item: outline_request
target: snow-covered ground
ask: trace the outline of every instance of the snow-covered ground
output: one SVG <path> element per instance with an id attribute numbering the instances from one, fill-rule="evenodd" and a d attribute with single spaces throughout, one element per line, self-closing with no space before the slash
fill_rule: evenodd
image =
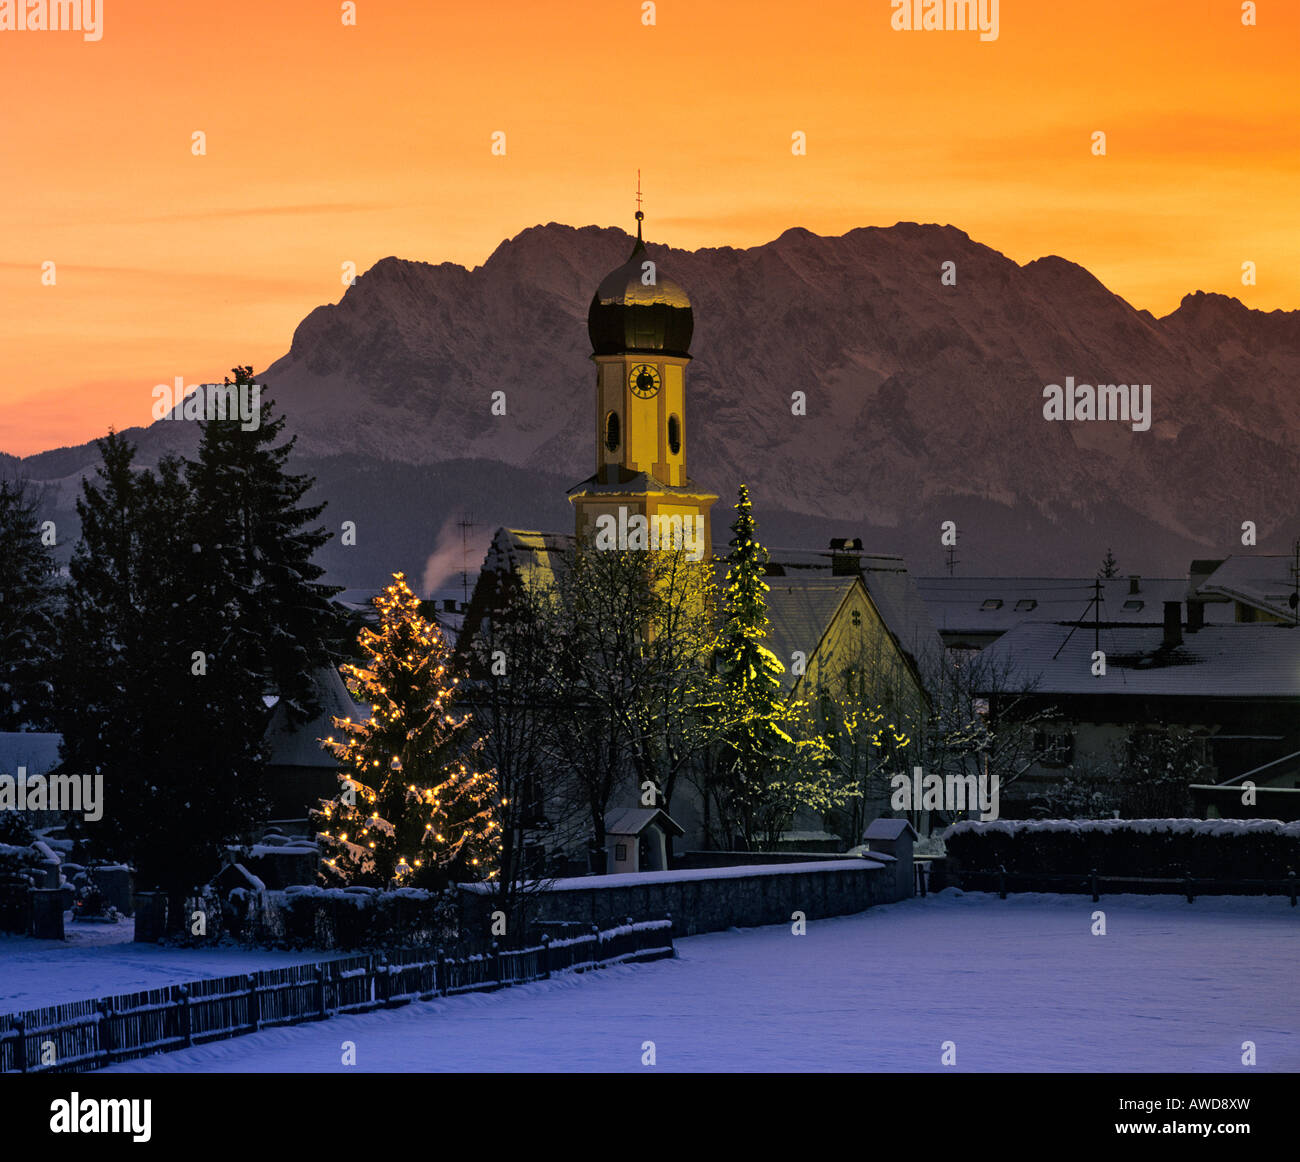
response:
<path id="1" fill-rule="evenodd" d="M 10 1013 L 84 999 L 94 999 L 203 978 L 230 975 L 331 958 L 331 953 L 318 951 L 245 950 L 234 947 L 187 949 L 133 943 L 134 923 L 129 918 L 112 925 L 68 921 L 65 926 L 66 941 L 35 940 L 19 936 L 0 935 L 0 1013 Z"/>
<path id="2" fill-rule="evenodd" d="M 1300 954 L 1300 912 L 1281 898 L 1203 898 L 1115 896 L 1094 905 L 1087 896 L 961 894 L 950 892 L 809 924 L 806 936 L 793 936 L 788 925 L 711 934 L 678 941 L 679 959 L 559 978 L 494 993 L 448 998 L 398 1009 L 275 1030 L 116 1066 L 118 1072 L 342 1072 L 342 1043 L 355 1042 L 356 1068 L 363 1071 L 641 1071 L 644 1042 L 654 1042 L 656 1069 L 671 1071 L 939 1071 L 942 1042 L 955 1042 L 958 1071 L 1242 1071 L 1242 1042 L 1256 1043 L 1258 1071 L 1300 1071 L 1300 991 L 1294 986 Z M 1107 935 L 1091 935 L 1094 909 L 1106 912 Z"/>

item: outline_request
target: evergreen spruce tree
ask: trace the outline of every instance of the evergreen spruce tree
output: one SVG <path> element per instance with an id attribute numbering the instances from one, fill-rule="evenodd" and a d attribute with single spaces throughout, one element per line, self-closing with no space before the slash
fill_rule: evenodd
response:
<path id="1" fill-rule="evenodd" d="M 23 481 L 0 480 L 0 731 L 46 730 L 52 727 L 53 703 L 53 670 L 57 656 L 56 623 L 60 587 L 51 550 L 37 522 L 35 502 Z"/>
<path id="2" fill-rule="evenodd" d="M 205 881 L 220 865 L 223 845 L 246 828 L 260 805 L 258 753 L 263 706 L 257 689 L 224 669 L 210 642 L 219 636 L 196 603 L 197 560 L 191 535 L 191 497 L 180 460 L 165 456 L 155 472 L 133 470 L 134 447 L 113 433 L 98 443 L 102 461 L 95 478 L 85 480 L 77 507 L 83 529 L 73 555 L 64 631 L 59 698 L 64 763 L 73 773 L 103 776 L 106 800 L 103 821 L 88 826 L 95 846 L 135 865 L 139 885 L 167 891 L 173 929 L 186 923 L 181 906 L 189 890 Z"/>
<path id="3" fill-rule="evenodd" d="M 239 418 L 209 418 L 201 422 L 201 440 L 196 461 L 187 466 L 187 480 L 194 493 L 194 551 L 197 556 L 200 602 L 214 626 L 221 625 L 220 653 L 259 687 L 258 693 L 279 694 L 295 722 L 304 722 L 319 710 L 312 680 L 313 672 L 333 662 L 339 654 L 342 619 L 330 600 L 340 589 L 318 582 L 324 571 L 311 557 L 332 535 L 322 527 L 310 527 L 326 506 L 301 504 L 314 479 L 284 470 L 297 437 L 276 444 L 286 423 L 269 398 L 260 397 L 256 424 L 248 431 Z M 224 383 L 236 397 L 254 387 L 251 367 L 237 367 Z"/>
<path id="4" fill-rule="evenodd" d="M 336 590 L 317 583 L 322 571 L 309 558 L 329 534 L 308 527 L 322 508 L 299 504 L 311 481 L 283 471 L 292 442 L 275 446 L 284 421 L 272 417 L 270 401 L 262 399 L 251 431 L 236 418 L 204 420 L 197 461 L 164 458 L 156 472 L 134 470 L 132 445 L 114 433 L 99 443 L 103 464 L 78 501 L 83 533 L 74 553 L 60 685 L 65 764 L 78 773 L 103 774 L 109 803 L 96 837 L 114 856 L 134 862 L 141 885 L 167 890 L 173 930 L 186 922 L 181 906 L 187 893 L 218 869 L 226 844 L 245 838 L 264 813 L 264 737 L 269 714 L 263 695 L 279 692 L 294 716 L 302 719 L 313 710 L 312 670 L 329 662 L 336 619 L 329 599 Z M 231 396 L 251 386 L 251 369 L 237 368 Z"/>
<path id="5" fill-rule="evenodd" d="M 365 664 L 343 667 L 353 697 L 371 706 L 371 717 L 363 722 L 334 719 L 344 738 L 322 743 L 340 762 L 341 792 L 320 811 L 321 841 L 329 852 L 327 878 L 384 887 L 397 883 L 438 889 L 454 882 L 495 877 L 500 830 L 495 775 L 480 762 L 481 746 L 471 733 L 470 715 L 457 712 L 459 678 L 453 676 L 450 650 L 439 628 L 420 614 L 420 603 L 400 572 L 375 602 L 380 619 L 377 629 L 364 628 L 358 641 L 367 658 Z"/>
<path id="6" fill-rule="evenodd" d="M 755 537 L 755 526 L 747 486 L 741 485 L 729 548 L 725 600 L 726 615 L 716 665 L 722 682 L 722 700 L 726 722 L 723 732 L 721 798 L 724 806 L 751 846 L 757 840 L 764 803 L 770 800 L 773 769 L 777 755 L 795 744 L 787 729 L 789 717 L 781 679 L 785 667 L 763 643 L 768 631 L 763 567 L 768 556 Z"/>
<path id="7" fill-rule="evenodd" d="M 1117 576 L 1119 570 L 1118 563 L 1112 552 L 1111 548 L 1108 547 L 1100 567 L 1098 575 L 1104 579 L 1110 579 Z"/>
<path id="8" fill-rule="evenodd" d="M 84 478 L 76 505 L 82 531 L 70 561 L 71 584 L 61 630 L 62 650 L 58 673 L 57 724 L 63 736 L 61 760 L 70 771 L 84 775 L 103 775 L 116 796 L 117 774 L 129 765 L 138 724 L 134 714 L 140 705 L 135 688 L 141 654 L 138 564 L 140 557 L 141 500 L 133 468 L 135 448 L 119 434 L 112 432 L 96 443 L 101 460 L 94 477 Z"/>

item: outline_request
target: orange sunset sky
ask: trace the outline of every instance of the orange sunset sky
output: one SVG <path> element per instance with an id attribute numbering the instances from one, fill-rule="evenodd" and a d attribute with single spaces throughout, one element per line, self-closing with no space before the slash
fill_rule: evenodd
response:
<path id="1" fill-rule="evenodd" d="M 1021 263 L 1051 252 L 1081 263 L 1134 305 L 1165 315 L 1191 290 L 1223 291 L 1259 309 L 1299 308 L 1300 1 L 1259 0 L 1258 27 L 1243 27 L 1239 0 L 1001 0 L 999 39 L 985 43 L 973 32 L 893 32 L 890 0 L 815 0 L 811 3 L 659 0 L 656 26 L 643 26 L 641 1 L 357 0 L 357 27 L 344 27 L 337 0 L 103 0 L 103 39 L 89 44 L 76 32 L 0 31 L 0 451 L 24 455 L 148 421 L 155 383 L 217 381 L 237 361 L 263 368 L 287 350 L 294 327 L 313 308 L 342 296 L 341 263 L 352 260 L 360 273 L 384 256 L 479 265 L 503 239 L 539 222 L 632 226 L 636 171 L 642 169 L 648 238 L 680 247 L 761 245 L 795 224 L 826 235 L 904 220 L 953 224 Z M 1091 156 L 1092 131 L 1108 133 L 1108 156 Z M 1242 262 L 1258 263 L 1258 286 L 1241 286 Z M 793 131 L 807 133 L 807 156 L 791 156 Z M 207 156 L 191 154 L 193 131 L 207 133 Z M 491 156 L 490 137 L 506 132 L 507 156 Z M 44 261 L 56 262 L 57 285 L 40 284 Z"/>

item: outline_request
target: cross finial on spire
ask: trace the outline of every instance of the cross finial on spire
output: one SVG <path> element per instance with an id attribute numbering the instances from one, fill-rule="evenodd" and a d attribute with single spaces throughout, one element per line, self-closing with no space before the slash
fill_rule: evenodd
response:
<path id="1" fill-rule="evenodd" d="M 635 215 L 637 221 L 638 237 L 638 241 L 642 241 L 641 224 L 644 214 L 641 208 L 642 201 L 641 184 L 641 172 L 638 167 L 638 180 L 636 197 L 637 201 L 637 209 Z"/>

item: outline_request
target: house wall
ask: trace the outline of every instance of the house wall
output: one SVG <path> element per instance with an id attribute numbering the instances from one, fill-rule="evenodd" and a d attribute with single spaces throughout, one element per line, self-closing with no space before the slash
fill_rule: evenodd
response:
<path id="1" fill-rule="evenodd" d="M 917 720 L 926 701 L 920 685 L 866 591 L 859 585 L 850 589 L 814 653 L 807 659 L 805 673 L 795 684 L 793 697 L 811 699 L 819 689 L 826 688 L 837 694 L 845 692 L 846 671 L 853 670 L 866 676 L 871 699 L 883 706 L 892 706 L 899 714 Z M 782 658 L 782 662 L 789 668 L 790 660 Z M 861 619 L 854 625 L 854 613 Z"/>
<path id="2" fill-rule="evenodd" d="M 1050 732 L 1068 732 L 1074 735 L 1074 754 L 1070 764 L 1037 763 L 1002 791 L 1004 815 L 1008 802 L 1041 796 L 1068 774 L 1118 777 L 1115 754 L 1123 754 L 1132 731 L 1151 727 L 1174 726 L 1207 734 L 1206 760 L 1212 768 L 1201 781 L 1214 782 L 1230 779 L 1278 756 L 1300 749 L 1300 735 L 1292 699 L 1273 699 L 1074 695 L 1044 695 L 1018 696 L 1018 713 L 1052 710 L 1058 715 L 1040 728 Z"/>

